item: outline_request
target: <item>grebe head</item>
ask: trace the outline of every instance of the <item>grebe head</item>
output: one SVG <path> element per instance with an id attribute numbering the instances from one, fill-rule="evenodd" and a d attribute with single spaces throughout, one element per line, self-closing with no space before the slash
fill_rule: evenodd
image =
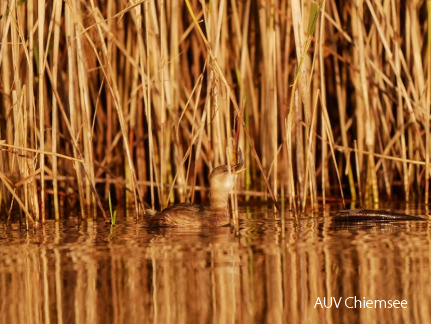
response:
<path id="1" fill-rule="evenodd" d="M 227 199 L 229 194 L 232 190 L 234 186 L 235 180 L 237 174 L 245 170 L 244 163 L 241 152 L 239 150 L 240 162 L 236 164 L 231 166 L 223 165 L 217 167 L 211 172 L 209 182 L 210 180 L 210 187 L 211 197 L 210 195 L 211 206 L 215 208 L 227 207 Z"/>

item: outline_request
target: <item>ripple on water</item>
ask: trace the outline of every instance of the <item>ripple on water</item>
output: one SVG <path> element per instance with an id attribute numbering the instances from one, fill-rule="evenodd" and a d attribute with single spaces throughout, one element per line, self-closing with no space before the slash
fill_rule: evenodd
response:
<path id="1" fill-rule="evenodd" d="M 229 322 L 303 322 L 305 317 L 308 322 L 400 322 L 429 322 L 431 293 L 431 285 L 429 273 L 430 239 L 428 222 L 357 223 L 337 224 L 332 221 L 332 213 L 293 215 L 286 211 L 284 229 L 280 217 L 267 208 L 240 208 L 238 229 L 230 227 L 198 230 L 164 228 L 160 229 L 145 228 L 143 220 L 118 214 L 116 225 L 110 225 L 101 220 L 81 220 L 74 216 L 56 222 L 50 220 L 38 229 L 26 231 L 16 223 L 0 224 L 0 323 L 13 323 L 71 321 L 82 323 L 107 322 Z M 407 309 L 360 309 L 315 307 L 317 298 L 345 298 L 351 296 L 370 299 L 408 300 Z M 425 211 L 419 208 L 408 212 L 424 215 Z"/>

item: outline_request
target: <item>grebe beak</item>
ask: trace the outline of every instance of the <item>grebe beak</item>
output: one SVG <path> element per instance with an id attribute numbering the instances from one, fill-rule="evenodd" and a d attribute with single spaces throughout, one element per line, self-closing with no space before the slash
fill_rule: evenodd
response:
<path id="1" fill-rule="evenodd" d="M 239 157 L 239 163 L 236 164 L 231 167 L 231 172 L 235 174 L 237 174 L 245 170 L 246 169 L 244 166 L 244 160 L 242 154 L 242 152 L 240 148 L 238 148 L 237 155 L 237 161 Z"/>

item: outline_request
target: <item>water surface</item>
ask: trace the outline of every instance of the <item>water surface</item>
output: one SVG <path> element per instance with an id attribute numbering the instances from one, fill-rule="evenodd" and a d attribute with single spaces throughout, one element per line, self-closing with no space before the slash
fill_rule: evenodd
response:
<path id="1" fill-rule="evenodd" d="M 286 213 L 285 230 L 281 226 L 280 216 L 265 208 L 244 208 L 239 209 L 240 224 L 238 229 L 224 228 L 201 230 L 169 229 L 146 229 L 144 222 L 126 214 L 118 216 L 116 225 L 110 225 L 101 220 L 84 221 L 72 216 L 57 223 L 49 221 L 39 229 L 26 231 L 16 222 L 8 223 L 0 222 L 0 323 L 373 323 L 430 322 L 431 306 L 430 223 L 409 221 L 386 223 L 334 223 L 331 216 L 335 211 L 294 217 L 291 213 Z M 408 209 L 411 214 L 427 216 L 425 209 Z M 405 301 L 399 308 L 390 307 L 394 300 Z"/>

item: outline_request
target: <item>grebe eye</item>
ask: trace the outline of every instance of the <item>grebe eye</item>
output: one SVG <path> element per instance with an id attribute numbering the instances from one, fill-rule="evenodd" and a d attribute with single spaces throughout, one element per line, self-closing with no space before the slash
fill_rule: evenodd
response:
<path id="1" fill-rule="evenodd" d="M 227 173 L 229 171 L 226 169 L 224 169 L 224 173 Z"/>

